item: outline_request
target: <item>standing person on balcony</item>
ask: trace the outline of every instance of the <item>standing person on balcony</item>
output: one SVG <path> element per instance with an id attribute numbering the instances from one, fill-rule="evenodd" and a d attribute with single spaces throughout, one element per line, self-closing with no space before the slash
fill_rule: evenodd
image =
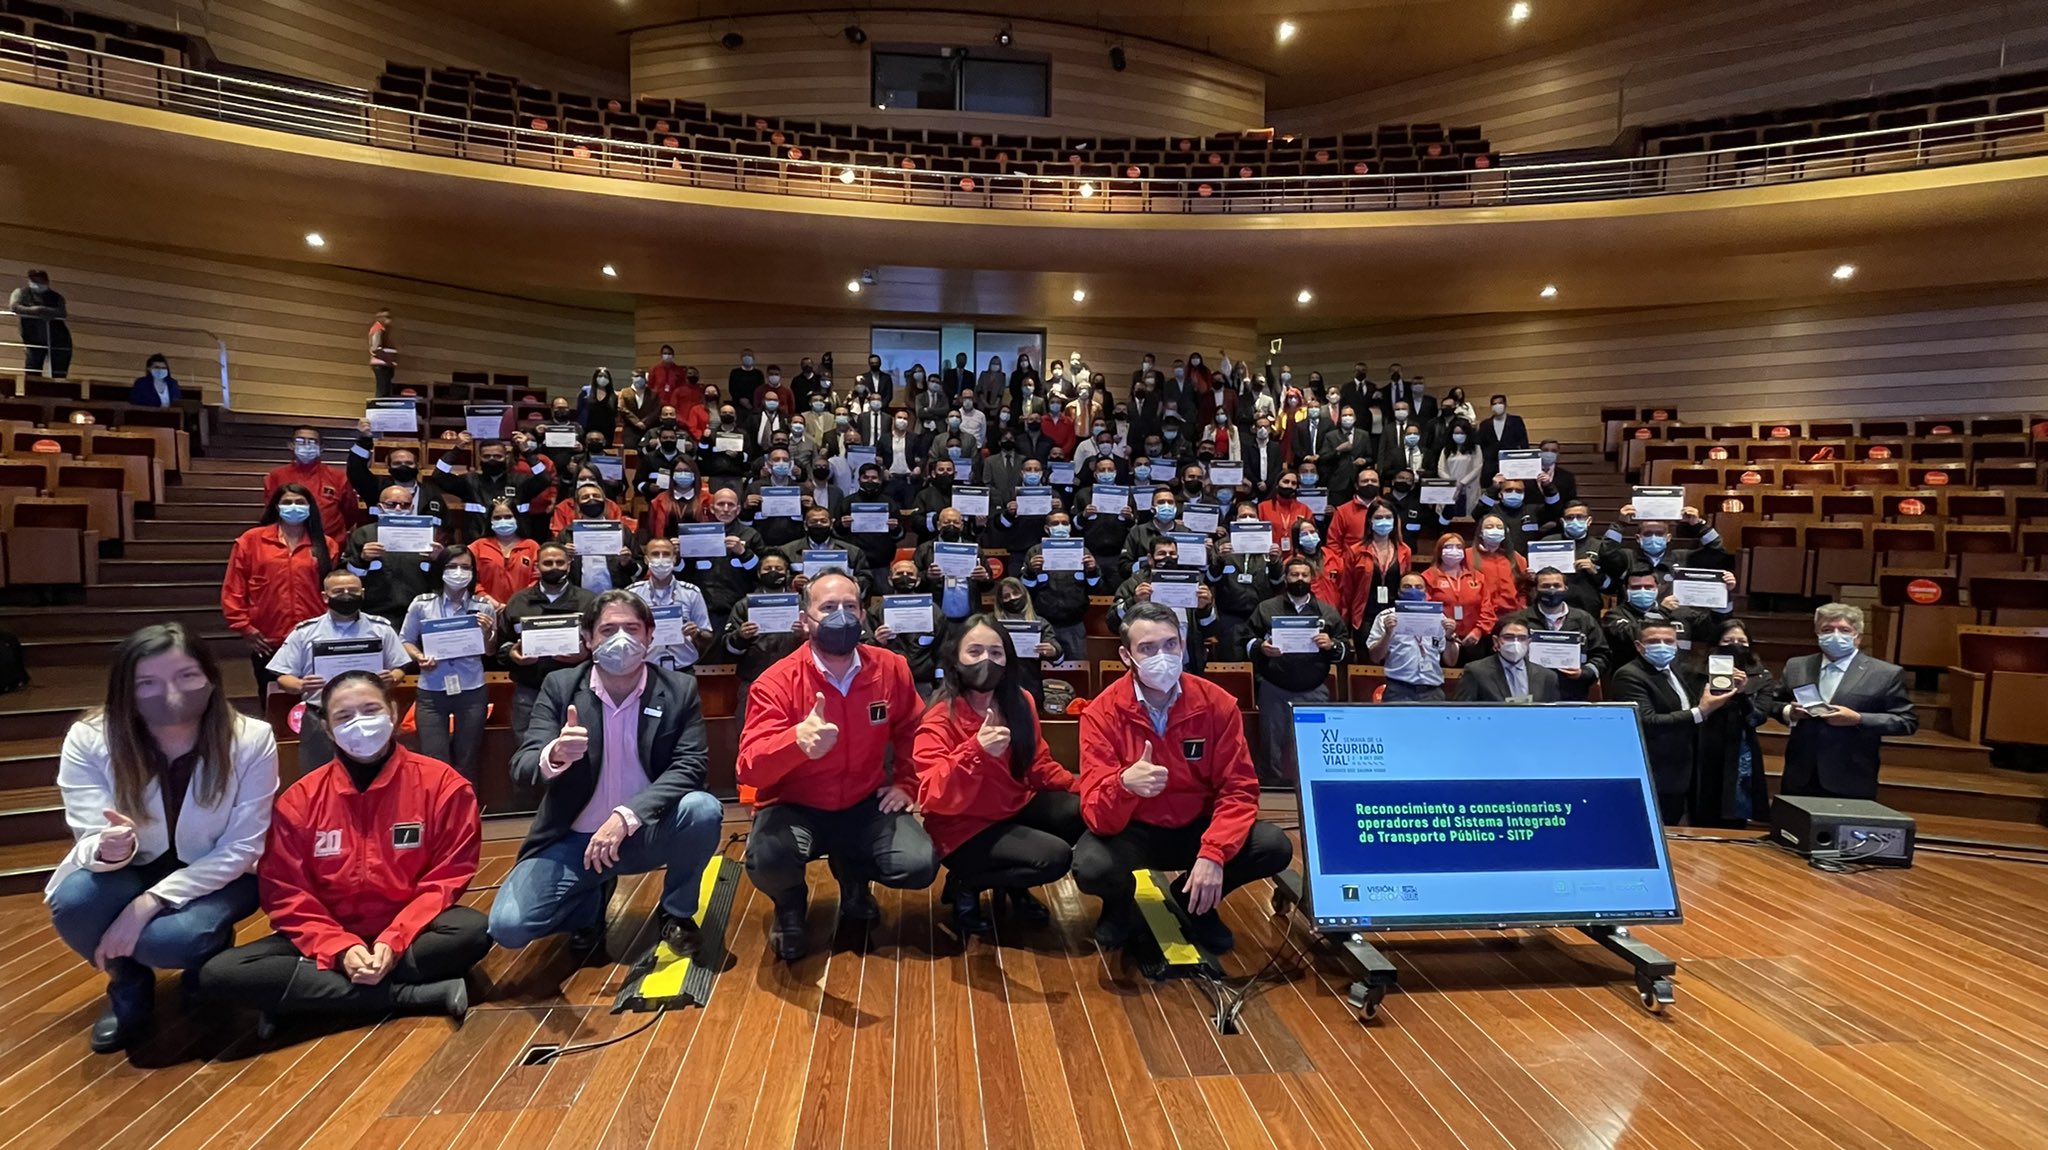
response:
<path id="1" fill-rule="evenodd" d="M 51 287 L 48 271 L 34 268 L 27 273 L 27 286 L 13 290 L 8 307 L 19 319 L 20 340 L 25 346 L 24 374 L 31 377 L 48 367 L 48 378 L 57 379 L 66 378 L 72 353 L 72 342 L 67 320 L 67 308 L 64 296 Z"/>
<path id="2" fill-rule="evenodd" d="M 368 332 L 368 348 L 373 376 L 375 397 L 387 397 L 394 391 L 394 378 L 397 361 L 397 353 L 392 336 L 392 317 L 389 307 L 377 309 Z"/>
<path id="3" fill-rule="evenodd" d="M 260 699 L 279 676 L 268 669 L 268 661 L 297 624 L 326 610 L 320 585 L 333 563 L 311 494 L 299 484 L 286 484 L 271 496 L 258 525 L 238 536 L 231 552 L 222 589 L 222 610 L 229 627 L 248 641 Z"/>

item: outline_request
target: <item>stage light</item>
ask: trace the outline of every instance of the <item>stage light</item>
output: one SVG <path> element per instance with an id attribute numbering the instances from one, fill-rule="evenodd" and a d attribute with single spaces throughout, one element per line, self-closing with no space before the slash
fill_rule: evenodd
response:
<path id="1" fill-rule="evenodd" d="M 1095 185 L 1091 182 L 1082 182 L 1077 189 L 1079 195 L 1084 198 L 1089 198 L 1095 195 Z"/>
<path id="2" fill-rule="evenodd" d="M 998 34 L 996 38 L 996 42 L 999 46 L 1008 47 L 1012 45 L 1013 41 L 1013 34 L 1010 26 L 1006 25 Z"/>
<path id="3" fill-rule="evenodd" d="M 618 273 L 615 267 L 610 264 L 604 264 L 601 269 L 601 273 L 608 278 L 616 278 Z"/>
<path id="4" fill-rule="evenodd" d="M 846 290 L 850 293 L 857 294 L 861 292 L 862 288 L 861 282 L 857 279 L 853 280 L 849 280 L 846 285 Z"/>
<path id="5" fill-rule="evenodd" d="M 1072 298 L 1075 303 L 1080 303 L 1085 302 L 1087 295 L 1086 289 L 1076 288 L 1072 293 Z"/>
<path id="6" fill-rule="evenodd" d="M 1296 25 L 1292 21 L 1282 20 L 1278 25 L 1276 31 L 1276 39 L 1283 44 L 1289 42 L 1295 35 L 1298 30 Z"/>
<path id="7" fill-rule="evenodd" d="M 1110 47 L 1109 58 L 1113 70 L 1121 72 L 1127 69 L 1127 58 L 1122 45 Z"/>
<path id="8" fill-rule="evenodd" d="M 1558 288 L 1553 284 L 1544 286 L 1539 293 L 1541 298 L 1548 300 L 1556 298 L 1558 294 Z"/>
<path id="9" fill-rule="evenodd" d="M 849 24 L 843 30 L 843 34 L 848 41 L 855 45 L 863 44 L 867 41 L 868 37 L 864 30 L 857 24 Z"/>
<path id="10" fill-rule="evenodd" d="M 1845 282 L 1851 279 L 1857 274 L 1858 268 L 1854 264 L 1844 263 L 1837 266 L 1831 274 L 1833 279 L 1839 282 Z"/>
<path id="11" fill-rule="evenodd" d="M 1304 288 L 1299 291 L 1296 297 L 1297 303 L 1301 305 L 1307 305 L 1313 302 L 1314 296 L 1310 289 Z"/>
<path id="12" fill-rule="evenodd" d="M 1519 0 L 1510 7 L 1509 20 L 1511 24 L 1519 24 L 1527 20 L 1531 14 L 1531 4 L 1523 0 Z"/>
<path id="13" fill-rule="evenodd" d="M 743 46 L 745 42 L 744 36 L 736 31 L 730 31 L 721 37 L 719 43 L 727 50 L 737 50 Z"/>
<path id="14" fill-rule="evenodd" d="M 326 247 L 326 242 L 321 233 L 315 232 L 308 232 L 304 238 L 305 242 L 308 246 L 317 249 Z"/>
<path id="15" fill-rule="evenodd" d="M 849 167 L 842 169 L 838 176 L 839 181 L 843 184 L 851 185 L 856 181 L 856 175 L 855 170 Z"/>

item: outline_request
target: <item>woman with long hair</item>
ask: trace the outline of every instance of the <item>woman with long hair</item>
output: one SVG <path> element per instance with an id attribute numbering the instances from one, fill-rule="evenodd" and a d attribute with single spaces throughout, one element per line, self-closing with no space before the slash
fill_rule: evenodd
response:
<path id="1" fill-rule="evenodd" d="M 578 400 L 577 421 L 587 434 L 601 436 L 604 443 L 609 446 L 614 440 L 618 421 L 618 397 L 613 388 L 611 376 L 608 368 L 601 367 L 594 370 L 590 384 L 583 388 Z"/>
<path id="2" fill-rule="evenodd" d="M 476 589 L 477 561 L 466 546 L 448 548 L 432 559 L 427 573 L 430 590 L 411 601 L 400 628 L 400 638 L 419 670 L 416 724 L 422 754 L 447 764 L 471 782 L 477 777 L 477 757 L 489 711 L 482 654 L 437 659 L 426 651 L 425 633 L 431 624 L 451 628 L 447 620 L 463 620 L 481 633 L 482 651 L 494 651 L 503 604 Z"/>
<path id="3" fill-rule="evenodd" d="M 1460 513 L 1468 513 L 1477 506 L 1477 498 L 1482 480 L 1483 459 L 1471 421 L 1461 418 L 1449 421 L 1449 431 L 1436 465 L 1437 476 L 1454 481 L 1457 486 L 1453 506 Z"/>
<path id="4" fill-rule="evenodd" d="M 1495 618 L 1502 618 L 1527 606 L 1525 586 L 1530 580 L 1527 562 L 1521 552 L 1519 535 L 1499 513 L 1487 513 L 1481 517 L 1477 526 L 1477 544 L 1466 555 L 1467 565 L 1482 577 Z M 1491 637 L 1490 627 L 1485 634 Z"/>
<path id="5" fill-rule="evenodd" d="M 1768 717 L 1766 707 L 1757 700 L 1770 698 L 1777 686 L 1767 666 L 1755 656 L 1745 622 L 1732 618 L 1722 621 L 1718 645 L 1705 649 L 1701 669 L 1711 673 L 1711 658 L 1722 655 L 1732 660 L 1734 698 L 1704 719 L 1699 728 L 1699 744 L 1690 819 L 1697 825 L 1735 827 L 1768 818 L 1769 796 L 1758 729 Z"/>
<path id="6" fill-rule="evenodd" d="M 1402 515 L 1398 507 L 1383 497 L 1369 503 L 1365 536 L 1351 550 L 1354 591 L 1351 601 L 1344 605 L 1346 621 L 1357 635 L 1366 633 L 1377 614 L 1389 609 L 1397 596 L 1401 578 L 1410 571 L 1413 551 L 1401 536 Z"/>
<path id="7" fill-rule="evenodd" d="M 980 906 L 981 891 L 1000 892 L 1016 917 L 1030 923 L 1045 923 L 1050 914 L 1029 888 L 1056 881 L 1072 867 L 1072 847 L 1085 829 L 1080 813 L 1077 777 L 1053 759 L 1038 720 L 1036 700 L 1020 686 L 1019 661 L 1013 657 L 1010 637 L 994 617 L 977 613 L 949 635 L 940 654 L 943 675 L 914 739 L 913 758 L 925 828 L 948 871 L 942 894 L 962 935 L 985 933 L 991 928 Z"/>
<path id="8" fill-rule="evenodd" d="M 333 565 L 317 504 L 307 487 L 287 482 L 271 494 L 257 525 L 240 534 L 232 548 L 222 588 L 222 610 L 229 627 L 247 640 L 260 696 L 277 677 L 266 665 L 288 633 L 299 623 L 325 611 L 320 582 Z"/>
<path id="9" fill-rule="evenodd" d="M 1039 617 L 1027 589 L 1019 578 L 1011 575 L 998 582 L 993 594 L 997 624 L 1011 636 L 1013 661 L 1018 664 L 1019 684 L 1035 698 L 1042 697 L 1043 665 L 1047 660 L 1066 660 L 1084 658 L 1084 652 L 1064 652 L 1053 625 Z"/>
<path id="10" fill-rule="evenodd" d="M 124 639 L 113 654 L 104 703 L 70 726 L 60 758 L 58 782 L 74 844 L 57 867 L 44 893 L 57 935 L 108 977 L 108 1008 L 91 1030 L 91 1048 L 102 1053 L 125 1048 L 147 1030 L 153 1018 L 156 969 L 193 971 L 232 943 L 235 924 L 257 907 L 254 867 L 262 851 L 278 781 L 276 744 L 269 725 L 232 709 L 217 665 L 203 643 L 178 623 L 144 627 Z"/>
<path id="11" fill-rule="evenodd" d="M 1438 538 L 1435 551 L 1437 561 L 1420 574 L 1429 599 L 1445 605 L 1447 615 L 1453 622 L 1455 640 L 1468 654 L 1492 632 L 1496 617 L 1483 578 L 1469 565 L 1466 539 L 1455 532 L 1447 532 Z"/>

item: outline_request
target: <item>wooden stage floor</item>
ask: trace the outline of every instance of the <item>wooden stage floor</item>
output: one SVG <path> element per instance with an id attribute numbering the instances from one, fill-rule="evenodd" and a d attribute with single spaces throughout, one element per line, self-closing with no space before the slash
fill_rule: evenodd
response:
<path id="1" fill-rule="evenodd" d="M 1643 1012 L 1626 969 L 1592 944 L 1560 933 L 1511 939 L 1416 935 L 1390 945 L 1404 984 L 1369 1026 L 1355 1020 L 1336 969 L 1283 949 L 1282 979 L 1251 998 L 1242 1035 L 1216 1037 L 1191 983 L 1151 984 L 1087 942 L 1092 906 L 1065 883 L 1053 891 L 1054 926 L 960 949 L 936 921 L 936 893 L 881 893 L 887 919 L 863 946 L 841 944 L 790 969 L 765 957 L 766 902 L 743 884 L 730 937 L 734 959 L 706 1009 L 666 1013 L 643 1034 L 539 1068 L 517 1064 L 529 1045 L 607 1039 L 648 1020 L 606 1013 L 621 968 L 577 965 L 554 943 L 489 957 L 482 972 L 495 988 L 459 1031 L 445 1020 L 397 1020 L 345 1032 L 285 1034 L 265 1048 L 246 1017 L 193 1018 L 165 979 L 158 1035 L 131 1056 L 91 1056 L 85 1033 L 102 1006 L 98 978 L 54 940 L 35 895 L 0 901 L 0 1142 L 15 1147 L 367 1147 L 1039 1147 L 1603 1147 L 2039 1148 L 2048 1119 L 2048 866 L 1927 853 L 1912 871 L 1830 875 L 1760 847 L 1674 841 L 1687 923 L 1643 934 L 1681 962 L 1677 1004 L 1662 1018 Z M 1226 908 L 1241 939 L 1229 972 L 1249 975 L 1281 941 L 1259 888 L 1237 894 Z M 614 947 L 623 952 L 644 925 L 655 881 L 627 879 L 614 906 Z M 818 866 L 814 924 L 822 936 L 832 915 L 830 877 Z M 483 883 L 507 871 L 513 843 L 490 842 Z"/>

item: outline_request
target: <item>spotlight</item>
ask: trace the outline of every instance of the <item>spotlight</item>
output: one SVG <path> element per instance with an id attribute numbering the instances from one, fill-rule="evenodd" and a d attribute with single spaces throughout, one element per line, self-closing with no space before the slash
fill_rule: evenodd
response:
<path id="1" fill-rule="evenodd" d="M 1556 298 L 1558 294 L 1558 288 L 1553 284 L 1544 286 L 1539 293 L 1540 297 L 1547 300 Z"/>
<path id="2" fill-rule="evenodd" d="M 1096 190 L 1095 185 L 1091 182 L 1082 182 L 1077 189 L 1079 195 L 1083 198 L 1089 198 L 1094 196 Z"/>
<path id="3" fill-rule="evenodd" d="M 1304 288 L 1299 291 L 1296 297 L 1297 303 L 1301 305 L 1307 305 L 1313 302 L 1314 296 L 1311 290 Z"/>
<path id="4" fill-rule="evenodd" d="M 323 235 L 317 232 L 308 232 L 304 238 L 305 242 L 308 246 L 316 249 L 323 248 L 327 245 Z"/>
<path id="5" fill-rule="evenodd" d="M 1111 47 L 1109 51 L 1109 60 L 1114 71 L 1121 72 L 1127 69 L 1127 59 L 1124 48 L 1120 45 Z"/>
<path id="6" fill-rule="evenodd" d="M 1844 263 L 1837 266 L 1831 274 L 1833 279 L 1839 282 L 1846 282 L 1857 274 L 1858 268 L 1854 264 Z"/>
<path id="7" fill-rule="evenodd" d="M 745 44 L 745 38 L 738 31 L 730 31 L 721 37 L 719 43 L 727 50 L 737 50 Z"/>
<path id="8" fill-rule="evenodd" d="M 854 183 L 856 178 L 856 172 L 851 168 L 843 168 L 837 177 L 842 184 L 850 185 Z"/>
<path id="9" fill-rule="evenodd" d="M 849 280 L 846 285 L 846 289 L 849 293 L 858 294 L 862 289 L 861 281 L 857 280 Z"/>
<path id="10" fill-rule="evenodd" d="M 1085 302 L 1087 295 L 1086 289 L 1076 288 L 1072 293 L 1072 298 L 1075 303 L 1080 303 Z"/>
<path id="11" fill-rule="evenodd" d="M 1531 14 L 1531 4 L 1523 0 L 1519 0 L 1510 7 L 1509 20 L 1511 24 L 1519 24 L 1527 20 Z"/>
<path id="12" fill-rule="evenodd" d="M 601 274 L 608 278 L 616 278 L 618 273 L 615 267 L 610 264 L 606 264 L 601 267 Z"/>
<path id="13" fill-rule="evenodd" d="M 1012 46 L 1013 40 L 1013 35 L 1010 26 L 1006 25 L 998 34 L 996 38 L 996 42 L 999 46 L 1006 47 Z"/>
<path id="14" fill-rule="evenodd" d="M 1276 28 L 1276 39 L 1281 43 L 1287 43 L 1293 38 L 1298 30 L 1296 25 L 1292 21 L 1282 20 Z"/>
<path id="15" fill-rule="evenodd" d="M 849 24 L 843 30 L 843 34 L 849 43 L 856 45 L 864 44 L 869 39 L 864 30 L 857 24 Z"/>

